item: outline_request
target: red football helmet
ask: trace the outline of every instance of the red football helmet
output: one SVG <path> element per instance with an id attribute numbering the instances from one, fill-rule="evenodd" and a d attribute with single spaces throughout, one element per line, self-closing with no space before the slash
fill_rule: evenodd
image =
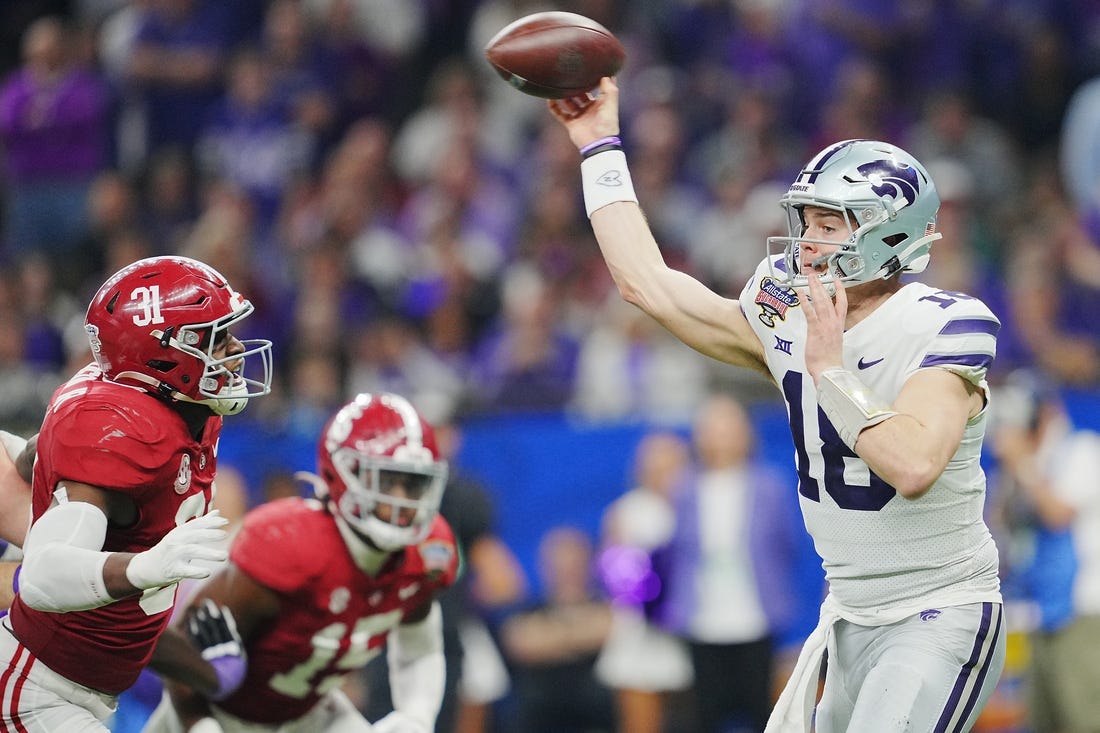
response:
<path id="1" fill-rule="evenodd" d="M 270 393 L 271 371 L 271 341 L 259 339 L 241 341 L 245 351 L 216 358 L 212 355 L 230 329 L 254 310 L 250 302 L 233 290 L 219 273 L 203 263 L 185 257 L 165 256 L 142 259 L 118 271 L 101 286 L 88 307 L 85 326 L 93 354 L 104 375 L 113 381 L 137 387 L 174 399 L 202 404 L 221 416 L 243 411 L 248 399 Z M 259 355 L 263 375 L 245 376 L 245 358 Z"/>
<path id="2" fill-rule="evenodd" d="M 321 479 L 339 518 L 359 535 L 368 539 L 381 550 L 392 551 L 418 543 L 426 537 L 438 512 L 449 468 L 445 460 L 440 460 L 433 429 L 404 397 L 389 393 L 361 394 L 337 412 L 324 428 L 318 448 L 318 466 Z"/>

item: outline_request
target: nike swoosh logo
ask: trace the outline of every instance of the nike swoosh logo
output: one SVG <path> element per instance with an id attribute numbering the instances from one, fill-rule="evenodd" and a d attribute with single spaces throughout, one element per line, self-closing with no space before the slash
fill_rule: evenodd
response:
<path id="1" fill-rule="evenodd" d="M 863 370 L 871 367 L 883 361 L 884 361 L 884 357 L 871 361 L 866 361 L 861 357 L 857 364 L 858 369 Z"/>

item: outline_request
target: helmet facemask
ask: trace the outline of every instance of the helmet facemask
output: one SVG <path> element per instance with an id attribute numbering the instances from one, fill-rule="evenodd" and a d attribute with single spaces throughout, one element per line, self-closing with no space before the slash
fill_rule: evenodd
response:
<path id="1" fill-rule="evenodd" d="M 244 347 L 242 351 L 217 358 L 213 353 L 229 338 L 229 329 L 255 310 L 249 301 L 235 298 L 234 312 L 219 320 L 182 326 L 173 334 L 170 328 L 165 331 L 153 331 L 153 335 L 175 348 L 201 361 L 205 365 L 194 397 L 176 393 L 175 398 L 204 405 L 217 415 L 232 415 L 241 412 L 249 399 L 269 394 L 272 372 L 271 342 L 264 339 L 250 339 L 237 341 Z M 247 361 L 250 356 L 259 358 L 259 367 L 255 374 L 245 368 L 250 364 L 256 364 L 257 360 Z"/>
<path id="2" fill-rule="evenodd" d="M 392 457 L 365 455 L 345 446 L 332 453 L 332 463 L 346 488 L 338 500 L 336 509 L 343 520 L 358 534 L 367 538 L 382 551 L 392 551 L 421 542 L 427 537 L 438 512 L 447 476 L 447 463 L 435 460 L 428 448 L 406 445 L 399 448 Z"/>

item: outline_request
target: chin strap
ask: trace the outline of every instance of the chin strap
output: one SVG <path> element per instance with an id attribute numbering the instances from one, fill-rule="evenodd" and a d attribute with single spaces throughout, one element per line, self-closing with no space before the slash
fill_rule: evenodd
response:
<path id="1" fill-rule="evenodd" d="M 176 401 L 195 403 L 196 401 L 175 390 L 168 384 L 140 372 L 132 371 L 121 371 L 114 377 L 109 379 L 113 382 L 121 384 L 120 380 L 126 379 L 142 383 L 148 387 L 149 391 L 163 398 Z M 131 385 L 122 384 L 130 387 L 140 389 Z"/>
<path id="2" fill-rule="evenodd" d="M 239 414 L 247 405 L 247 397 L 234 396 L 231 392 L 223 397 L 208 397 L 201 399 L 195 399 L 175 391 L 171 391 L 171 396 L 176 400 L 204 406 L 211 410 L 214 414 L 222 416 Z"/>
<path id="3" fill-rule="evenodd" d="M 901 252 L 897 256 L 898 262 L 904 262 L 909 256 L 918 251 L 923 247 L 930 247 L 931 243 L 942 238 L 942 233 L 934 232 L 919 238 L 910 244 Z M 930 260 L 929 253 L 925 253 L 915 258 L 902 267 L 902 272 L 913 273 L 919 273 L 925 270 Z M 889 277 L 892 273 L 883 273 L 883 278 Z"/>
<path id="4" fill-rule="evenodd" d="M 148 386 L 152 392 L 164 398 L 181 402 L 200 405 L 208 408 L 215 414 L 222 416 L 237 414 L 243 410 L 247 404 L 247 397 L 236 397 L 231 394 L 224 397 L 212 397 L 201 399 L 195 399 L 176 390 L 166 383 L 139 372 L 131 371 L 122 371 L 111 380 L 117 382 L 121 379 L 127 379 L 137 381 Z"/>
<path id="5" fill-rule="evenodd" d="M 177 394 L 170 386 L 163 382 L 140 372 L 130 371 L 123 371 L 112 377 L 107 378 L 114 382 L 119 383 L 119 380 L 126 379 L 136 381 L 148 386 L 150 390 L 157 394 L 174 399 L 178 399 Z M 131 385 L 122 385 L 125 386 L 133 386 Z"/>

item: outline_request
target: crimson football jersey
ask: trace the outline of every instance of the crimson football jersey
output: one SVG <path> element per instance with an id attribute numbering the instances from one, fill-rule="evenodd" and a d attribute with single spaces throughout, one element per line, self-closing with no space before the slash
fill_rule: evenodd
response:
<path id="1" fill-rule="evenodd" d="M 230 561 L 251 578 L 280 597 L 280 613 L 262 633 L 247 642 L 248 672 L 239 690 L 218 705 L 228 712 L 247 721 L 272 724 L 298 719 L 314 706 L 323 694 L 340 684 L 347 673 L 360 668 L 380 652 L 388 633 L 409 613 L 455 581 L 459 557 L 452 532 L 443 517 L 436 517 L 427 539 L 394 554 L 374 578 L 356 566 L 333 518 L 318 500 L 290 498 L 264 504 L 249 513 L 231 549 Z"/>
<path id="2" fill-rule="evenodd" d="M 138 520 L 128 529 L 108 524 L 103 550 L 110 552 L 142 552 L 152 547 L 176 526 L 209 510 L 215 473 L 215 450 L 223 419 L 212 414 L 199 441 L 193 439 L 181 415 L 147 392 L 105 380 L 97 367 L 89 366 L 55 391 L 39 434 L 33 480 L 32 516 L 36 521 L 49 506 L 57 483 L 69 480 L 127 494 L 136 506 Z M 30 608 L 16 595 L 10 614 L 14 634 L 44 664 L 69 679 L 101 691 L 116 694 L 130 687 L 150 658 L 155 642 L 169 621 L 176 591 L 175 584 L 149 590 L 95 609 L 63 613 L 45 613 Z"/>

